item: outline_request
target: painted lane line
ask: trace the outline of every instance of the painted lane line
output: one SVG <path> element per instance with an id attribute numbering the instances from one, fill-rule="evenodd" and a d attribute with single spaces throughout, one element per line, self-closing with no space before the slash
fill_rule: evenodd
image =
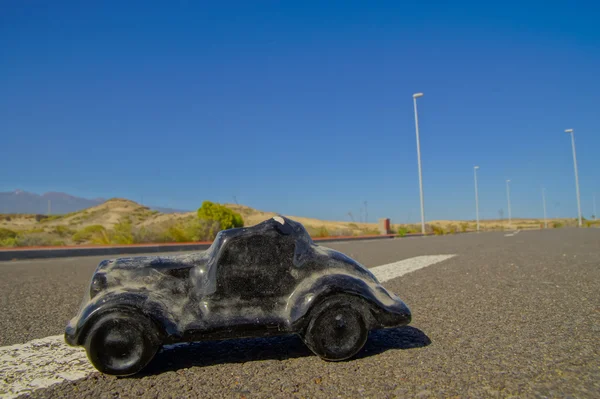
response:
<path id="1" fill-rule="evenodd" d="M 63 334 L 30 341 L 24 344 L 18 344 L 4 347 L 0 347 L 0 398 L 5 399 L 12 398 L 67 381 L 78 381 L 97 371 L 88 360 L 84 349 L 79 347 L 72 347 L 65 344 Z M 417 270 L 446 260 L 457 255 L 437 255 L 433 256 L 419 256 L 384 265 L 378 266 L 370 269 L 381 283 L 385 282 Z M 180 346 L 180 344 L 163 347 L 167 350 L 174 346 Z"/>
<path id="2" fill-rule="evenodd" d="M 27 343 L 14 345 L 0 348 L 0 398 L 11 398 L 66 381 L 73 381 L 85 378 L 95 370 L 88 360 L 85 351 L 81 348 L 71 347 L 65 344 L 63 335 L 57 335 L 31 341 Z"/>
<path id="3" fill-rule="evenodd" d="M 417 270 L 446 260 L 457 255 L 452 254 L 452 255 L 419 256 L 380 266 L 370 269 L 370 270 L 378 279 L 381 283 Z"/>
<path id="4" fill-rule="evenodd" d="M 521 230 L 517 230 L 512 233 L 509 233 L 505 234 L 505 237 L 510 237 L 518 234 Z"/>

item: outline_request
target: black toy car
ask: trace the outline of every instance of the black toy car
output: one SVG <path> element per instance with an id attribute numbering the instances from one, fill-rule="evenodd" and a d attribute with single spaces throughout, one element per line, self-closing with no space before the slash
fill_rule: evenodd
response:
<path id="1" fill-rule="evenodd" d="M 411 311 L 397 296 L 386 291 L 370 271 L 340 252 L 316 245 L 301 224 L 279 215 L 252 227 L 221 231 L 209 249 L 203 252 L 163 257 L 135 257 L 101 261 L 96 270 L 78 315 L 66 327 L 65 340 L 72 346 L 83 345 L 92 364 L 101 372 L 114 375 L 130 375 L 138 372 L 148 364 L 162 345 L 179 342 L 292 334 L 298 334 L 312 351 L 325 360 L 336 361 L 351 358 L 361 350 L 367 339 L 369 330 L 405 325 L 411 322 Z"/>

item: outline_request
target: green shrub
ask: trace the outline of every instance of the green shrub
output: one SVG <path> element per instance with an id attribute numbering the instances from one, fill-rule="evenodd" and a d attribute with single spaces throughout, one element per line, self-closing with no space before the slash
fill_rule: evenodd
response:
<path id="1" fill-rule="evenodd" d="M 232 228 L 243 227 L 244 223 L 241 215 L 238 213 L 220 204 L 209 202 L 211 201 L 204 201 L 200 209 L 198 209 L 197 214 L 199 219 L 207 221 L 214 221 L 219 222 L 220 228 L 224 230 Z"/>
<path id="2" fill-rule="evenodd" d="M 458 230 L 458 227 L 455 225 L 454 224 L 450 224 L 448 227 L 448 229 L 447 233 L 450 234 L 456 234 Z"/>
<path id="3" fill-rule="evenodd" d="M 103 230 L 94 234 L 91 239 L 91 242 L 97 244 L 108 245 L 112 243 L 111 236 L 111 235 L 107 230 Z"/>
<path id="4" fill-rule="evenodd" d="M 380 231 L 376 228 L 365 228 L 367 229 L 363 229 L 361 233 L 363 234 L 361 235 L 380 235 Z"/>
<path id="5" fill-rule="evenodd" d="M 111 231 L 110 239 L 111 243 L 116 244 L 134 244 L 133 229 L 131 222 L 127 217 L 125 219 L 116 224 Z"/>
<path id="6" fill-rule="evenodd" d="M 192 219 L 182 224 L 182 229 L 187 242 L 208 241 L 213 240 L 222 228 L 220 222 L 212 220 Z"/>
<path id="7" fill-rule="evenodd" d="M 176 226 L 171 226 L 167 231 L 167 236 L 171 242 L 189 242 L 191 241 L 186 233 L 184 229 L 181 225 L 174 225 Z"/>
<path id="8" fill-rule="evenodd" d="M 103 232 L 105 232 L 105 228 L 100 225 L 90 225 L 76 232 L 72 236 L 72 240 L 77 243 L 81 243 L 92 240 L 93 237 L 99 235 Z"/>
<path id="9" fill-rule="evenodd" d="M 461 232 L 467 232 L 469 225 L 468 223 L 461 223 L 460 226 Z"/>
<path id="10" fill-rule="evenodd" d="M 20 232 L 20 234 L 30 234 L 41 233 L 45 232 L 44 228 L 42 227 L 37 227 L 39 228 L 34 228 L 30 229 Z"/>
<path id="11" fill-rule="evenodd" d="M 50 215 L 40 220 L 39 221 L 39 222 L 44 223 L 59 219 L 63 216 L 61 215 Z"/>
<path id="12" fill-rule="evenodd" d="M 24 234 L 19 234 L 16 240 L 15 246 L 22 247 L 45 246 L 50 246 L 56 240 L 52 235 L 45 233 L 22 233 Z"/>
<path id="13" fill-rule="evenodd" d="M 351 229 L 359 229 L 358 225 L 355 223 L 351 223 L 347 226 Z"/>
<path id="14" fill-rule="evenodd" d="M 407 230 L 407 231 L 409 234 L 416 233 L 421 233 L 421 227 L 420 225 L 412 224 L 406 226 Z"/>
<path id="15" fill-rule="evenodd" d="M 552 227 L 555 228 L 559 228 L 563 227 L 563 223 L 559 222 L 553 222 Z"/>
<path id="16" fill-rule="evenodd" d="M 321 226 L 317 228 L 312 226 L 305 226 L 306 229 L 308 233 L 311 237 L 327 237 L 329 236 L 329 232 L 325 226 Z"/>
<path id="17" fill-rule="evenodd" d="M 0 239 L 0 247 L 13 247 L 17 246 L 17 238 L 15 237 L 12 238 L 8 237 L 9 238 Z"/>
<path id="18" fill-rule="evenodd" d="M 431 225 L 431 231 L 432 231 L 434 235 L 443 235 L 445 234 L 445 230 L 440 226 L 436 225 Z"/>
<path id="19" fill-rule="evenodd" d="M 133 231 L 134 243 L 149 243 L 166 242 L 168 241 L 163 233 L 156 229 L 146 227 L 142 227 Z"/>
<path id="20" fill-rule="evenodd" d="M 4 228 L 0 228 L 0 240 L 11 239 L 12 239 L 16 238 L 17 234 L 17 233 L 9 229 Z"/>
<path id="21" fill-rule="evenodd" d="M 66 226 L 62 225 L 59 225 L 54 227 L 53 232 L 61 237 L 63 237 L 72 236 L 75 232 L 71 229 Z"/>
<path id="22" fill-rule="evenodd" d="M 217 233 L 221 230 L 218 222 L 214 221 L 209 221 L 197 219 L 189 220 L 169 221 L 149 227 L 144 227 L 137 229 L 133 229 L 133 239 L 135 243 L 160 242 L 187 242 L 210 241 L 214 239 Z"/>
<path id="23" fill-rule="evenodd" d="M 339 228 L 339 229 L 334 230 L 331 232 L 331 236 L 352 236 L 352 230 L 343 228 Z"/>
<path id="24" fill-rule="evenodd" d="M 402 237 L 406 236 L 408 232 L 408 229 L 405 227 L 400 227 L 398 230 L 398 234 Z"/>

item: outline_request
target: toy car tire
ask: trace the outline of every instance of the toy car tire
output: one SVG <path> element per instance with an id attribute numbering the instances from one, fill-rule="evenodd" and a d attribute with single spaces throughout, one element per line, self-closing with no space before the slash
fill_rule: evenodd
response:
<path id="1" fill-rule="evenodd" d="M 160 346 L 157 340 L 157 330 L 151 321 L 141 315 L 118 312 L 110 312 L 98 318 L 87 333 L 84 344 L 89 360 L 100 372 L 111 375 L 124 376 L 135 374 L 142 370 L 154 357 Z"/>
<path id="2" fill-rule="evenodd" d="M 360 300 L 354 300 L 353 298 L 339 295 L 326 300 L 312 311 L 307 328 L 303 335 L 304 342 L 312 352 L 324 360 L 329 361 L 342 361 L 353 357 L 363 348 L 367 340 L 369 332 L 365 310 Z"/>

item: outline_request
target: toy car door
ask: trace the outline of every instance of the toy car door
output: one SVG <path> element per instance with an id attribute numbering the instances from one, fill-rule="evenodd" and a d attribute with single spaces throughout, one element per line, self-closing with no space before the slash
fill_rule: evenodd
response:
<path id="1" fill-rule="evenodd" d="M 223 319 L 235 320 L 236 323 L 244 323 L 259 324 L 275 322 L 280 316 L 285 305 L 286 298 L 296 285 L 296 281 L 292 274 L 295 239 L 291 236 L 282 234 L 275 230 L 235 237 L 225 244 L 217 264 L 217 285 L 215 294 L 211 298 L 214 314 L 221 314 Z"/>

